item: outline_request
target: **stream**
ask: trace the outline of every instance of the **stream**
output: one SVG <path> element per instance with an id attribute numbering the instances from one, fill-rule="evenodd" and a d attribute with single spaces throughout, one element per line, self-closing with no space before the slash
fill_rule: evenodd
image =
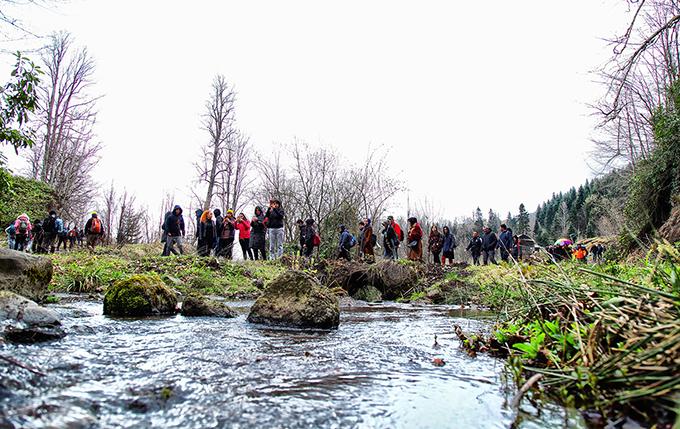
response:
<path id="1" fill-rule="evenodd" d="M 61 314 L 68 336 L 57 342 L 29 345 L 0 344 L 0 352 L 46 373 L 42 376 L 0 361 L 0 427 L 109 428 L 210 428 L 215 427 L 318 428 L 508 428 L 517 419 L 518 428 L 585 427 L 577 414 L 551 404 L 523 407 L 519 417 L 507 406 L 515 392 L 513 382 L 508 382 L 503 361 L 482 354 L 475 358 L 468 357 L 452 330 L 454 322 L 470 333 L 488 330 L 493 320 L 492 314 L 443 306 L 418 306 L 389 303 L 370 305 L 358 301 L 342 307 L 339 330 L 322 332 L 277 329 L 249 324 L 245 320 L 251 302 L 230 303 L 240 314 L 234 319 L 169 317 L 146 319 L 114 319 L 103 316 L 101 302 L 76 301 L 50 306 Z M 447 363 L 439 368 L 431 362 L 438 357 Z"/>

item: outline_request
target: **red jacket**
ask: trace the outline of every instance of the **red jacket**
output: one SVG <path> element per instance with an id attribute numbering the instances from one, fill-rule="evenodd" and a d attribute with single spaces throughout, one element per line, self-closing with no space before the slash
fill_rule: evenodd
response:
<path id="1" fill-rule="evenodd" d="M 238 229 L 239 233 L 239 239 L 249 239 L 250 237 L 250 223 L 248 220 L 244 220 L 236 223 L 236 229 Z"/>
<path id="2" fill-rule="evenodd" d="M 408 234 L 408 238 L 409 242 L 412 241 L 417 240 L 421 240 L 423 236 L 423 232 L 421 226 L 416 222 L 410 229 Z"/>

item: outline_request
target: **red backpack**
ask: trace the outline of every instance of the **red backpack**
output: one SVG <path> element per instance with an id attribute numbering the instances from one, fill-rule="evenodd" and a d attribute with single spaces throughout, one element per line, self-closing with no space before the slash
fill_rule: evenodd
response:
<path id="1" fill-rule="evenodd" d="M 312 238 L 312 242 L 314 247 L 319 247 L 321 243 L 321 240 L 319 235 L 318 234 L 314 234 L 314 235 Z"/>
<path id="2" fill-rule="evenodd" d="M 101 232 L 101 221 L 97 218 L 92 218 L 92 220 L 90 228 L 90 232 L 96 234 L 102 233 Z"/>

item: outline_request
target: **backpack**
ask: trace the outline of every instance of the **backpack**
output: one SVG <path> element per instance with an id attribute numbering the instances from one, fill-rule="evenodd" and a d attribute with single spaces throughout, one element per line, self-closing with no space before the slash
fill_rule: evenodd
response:
<path id="1" fill-rule="evenodd" d="M 404 241 L 404 233 L 402 229 L 400 228 L 399 227 L 398 235 L 398 239 L 400 242 Z"/>
<path id="2" fill-rule="evenodd" d="M 92 220 L 90 228 L 90 232 L 96 234 L 102 233 L 101 232 L 101 221 L 97 218 L 92 218 Z"/>
<path id="3" fill-rule="evenodd" d="M 312 242 L 314 247 L 319 247 L 321 243 L 321 240 L 319 235 L 318 234 L 314 234 L 312 238 Z"/>
<path id="4" fill-rule="evenodd" d="M 50 216 L 44 221 L 43 228 L 44 232 L 48 233 L 52 233 L 56 232 L 56 220 L 54 217 Z"/>
<path id="5" fill-rule="evenodd" d="M 16 232 L 17 235 L 26 235 L 28 232 L 28 224 L 25 220 L 21 220 L 19 224 L 18 230 Z"/>
<path id="6" fill-rule="evenodd" d="M 351 248 L 357 245 L 357 241 L 354 235 L 350 234 L 350 248 Z"/>

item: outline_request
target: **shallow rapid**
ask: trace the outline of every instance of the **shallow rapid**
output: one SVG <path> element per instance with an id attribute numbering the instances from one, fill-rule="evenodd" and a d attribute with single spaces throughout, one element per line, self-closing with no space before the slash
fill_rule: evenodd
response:
<path id="1" fill-rule="evenodd" d="M 447 307 L 419 307 L 389 303 L 374 305 L 356 303 L 342 308 L 340 327 L 337 331 L 317 332 L 276 329 L 248 324 L 245 319 L 250 303 L 233 303 L 240 316 L 234 319 L 172 317 L 140 320 L 114 319 L 102 316 L 100 302 L 76 302 L 51 307 L 60 312 L 69 335 L 61 341 L 32 345 L 0 345 L 0 352 L 47 373 L 44 377 L 0 361 L 0 427 L 160 427 L 167 428 L 254 427 L 281 428 L 316 427 L 455 428 L 508 428 L 516 417 L 507 404 L 515 391 L 504 380 L 504 362 L 485 355 L 468 358 L 452 331 L 453 324 L 460 324 L 468 333 L 488 330 L 492 319 L 479 312 L 468 312 Z M 574 424 L 558 407 L 541 409 L 536 416 L 525 416 L 520 427 L 557 427 Z M 447 363 L 439 368 L 431 362 L 438 357 Z"/>

